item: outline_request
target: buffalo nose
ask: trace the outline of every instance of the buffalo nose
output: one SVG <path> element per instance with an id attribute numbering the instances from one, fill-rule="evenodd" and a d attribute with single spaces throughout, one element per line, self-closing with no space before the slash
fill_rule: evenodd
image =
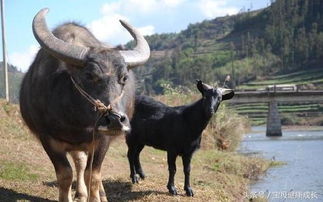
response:
<path id="1" fill-rule="evenodd" d="M 123 115 L 115 114 L 108 114 L 110 115 L 106 116 L 107 128 L 113 130 L 123 130 L 123 129 L 125 126 L 127 122 L 127 117 Z"/>

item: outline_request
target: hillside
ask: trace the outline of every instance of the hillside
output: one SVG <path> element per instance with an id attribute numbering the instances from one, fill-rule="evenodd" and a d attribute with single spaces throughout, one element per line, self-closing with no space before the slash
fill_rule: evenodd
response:
<path id="1" fill-rule="evenodd" d="M 19 99 L 19 96 L 20 84 L 22 80 L 24 74 L 20 71 L 15 66 L 8 64 L 9 83 L 10 101 L 14 103 L 18 103 Z M 0 98 L 4 98 L 5 97 L 4 78 L 4 73 L 3 64 L 1 61 L 0 66 Z"/>
<path id="2" fill-rule="evenodd" d="M 274 76 L 288 74 L 295 72 L 302 72 L 306 76 L 307 70 L 318 69 L 319 73 L 323 71 L 323 2 L 318 0 L 296 0 L 292 1 L 284 0 L 277 0 L 265 9 L 228 16 L 218 18 L 191 25 L 180 33 L 162 34 L 157 34 L 147 37 L 152 49 L 152 56 L 147 65 L 136 70 L 139 79 L 140 91 L 150 94 L 158 94 L 163 93 L 163 85 L 183 86 L 191 87 L 197 77 L 209 83 L 222 83 L 226 75 L 230 74 L 232 78 L 232 87 L 244 87 L 251 81 L 259 81 L 270 79 Z M 317 86 L 323 85 L 321 79 L 313 84 Z M 312 81 L 310 78 L 304 82 Z"/>

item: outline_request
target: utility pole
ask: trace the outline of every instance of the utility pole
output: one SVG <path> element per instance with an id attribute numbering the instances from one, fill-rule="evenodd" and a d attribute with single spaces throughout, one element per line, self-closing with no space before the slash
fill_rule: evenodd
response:
<path id="1" fill-rule="evenodd" d="M 230 50 L 231 62 L 231 80 L 232 84 L 231 88 L 234 89 L 236 88 L 236 80 L 235 75 L 236 77 L 234 70 L 234 66 L 233 62 L 234 58 L 233 52 L 234 53 L 235 48 L 233 43 L 230 44 L 231 52 Z"/>
<path id="2" fill-rule="evenodd" d="M 5 30 L 5 26 L 4 21 L 5 23 L 4 16 L 4 0 L 1 0 L 1 19 L 2 37 L 2 41 L 3 55 L 3 59 L 4 77 L 5 94 L 5 98 L 8 103 L 9 101 L 9 91 L 8 74 L 7 58 L 6 49 Z"/>

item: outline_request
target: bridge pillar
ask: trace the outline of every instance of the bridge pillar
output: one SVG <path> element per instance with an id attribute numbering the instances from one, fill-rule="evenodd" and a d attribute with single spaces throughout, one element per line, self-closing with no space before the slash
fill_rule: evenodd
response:
<path id="1" fill-rule="evenodd" d="M 282 136 L 281 121 L 278 110 L 277 102 L 275 100 L 271 100 L 269 104 L 269 109 L 267 119 L 267 123 L 266 136 Z"/>

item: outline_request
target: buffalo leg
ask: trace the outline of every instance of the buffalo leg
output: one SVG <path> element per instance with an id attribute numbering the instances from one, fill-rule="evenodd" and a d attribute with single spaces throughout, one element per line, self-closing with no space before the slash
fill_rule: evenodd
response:
<path id="1" fill-rule="evenodd" d="M 168 167 L 169 173 L 169 178 L 168 182 L 167 187 L 169 191 L 172 195 L 177 195 L 177 191 L 175 186 L 174 183 L 174 178 L 176 171 L 176 162 L 177 154 L 173 153 L 168 151 L 167 154 Z"/>
<path id="2" fill-rule="evenodd" d="M 191 168 L 190 164 L 191 162 L 192 154 L 187 154 L 189 155 L 183 155 L 182 157 L 183 165 L 183 169 L 185 177 L 184 190 L 186 191 L 186 195 L 189 196 L 194 196 L 194 194 L 192 188 L 190 186 L 190 172 Z"/>
<path id="3" fill-rule="evenodd" d="M 140 153 L 144 147 L 144 145 L 141 145 L 137 147 L 134 160 L 135 169 L 137 174 L 139 174 L 139 175 L 141 179 L 145 179 L 145 175 L 142 169 L 140 161 Z"/>
<path id="4" fill-rule="evenodd" d="M 87 188 L 84 179 L 84 175 L 87 163 L 87 155 L 85 152 L 81 151 L 72 151 L 74 152 L 70 152 L 74 162 L 77 174 L 76 187 L 75 201 L 78 202 L 86 202 L 87 200 L 88 195 L 87 192 Z"/>
<path id="5" fill-rule="evenodd" d="M 95 150 L 93 158 L 92 171 L 91 179 L 91 183 L 89 186 L 89 178 L 92 151 L 89 152 L 87 166 L 85 172 L 85 178 L 87 187 L 91 186 L 90 187 L 90 192 L 89 196 L 91 202 L 103 202 L 107 201 L 106 194 L 102 183 L 101 174 L 101 166 L 109 146 L 109 137 L 104 136 L 100 136 L 100 137 L 96 142 L 95 146 Z"/>
<path id="6" fill-rule="evenodd" d="M 70 202 L 72 201 L 71 188 L 73 177 L 72 169 L 66 155 L 68 155 L 67 154 L 57 141 L 53 139 L 47 139 L 39 138 L 42 143 L 44 150 L 45 150 L 54 166 L 56 174 L 58 184 L 59 194 L 59 202 Z"/>

